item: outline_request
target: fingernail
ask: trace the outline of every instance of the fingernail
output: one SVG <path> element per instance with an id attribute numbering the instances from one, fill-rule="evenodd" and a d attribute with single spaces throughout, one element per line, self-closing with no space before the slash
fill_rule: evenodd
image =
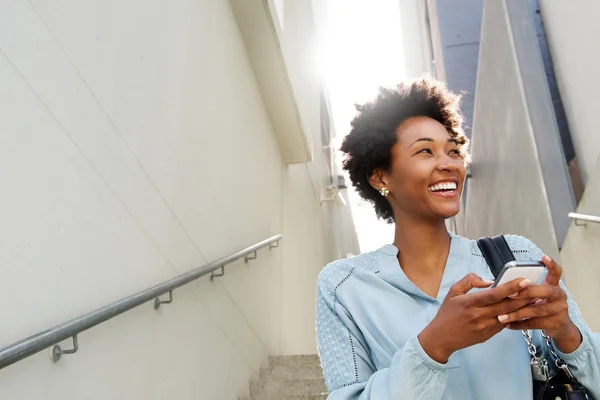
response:
<path id="1" fill-rule="evenodd" d="M 499 321 L 499 322 L 503 322 L 507 320 L 508 319 L 508 315 L 504 314 L 506 315 L 500 315 L 497 317 Z"/>
<path id="2" fill-rule="evenodd" d="M 545 300 L 543 299 L 537 299 L 534 303 L 535 305 L 539 305 L 545 303 Z"/>
<path id="3" fill-rule="evenodd" d="M 542 261 L 549 262 L 553 261 L 552 260 L 549 256 L 545 255 L 542 256 Z"/>
<path id="4" fill-rule="evenodd" d="M 511 298 L 516 298 L 519 294 L 519 292 L 512 294 L 507 297 Z"/>
<path id="5" fill-rule="evenodd" d="M 486 279 L 482 279 L 482 281 L 486 284 L 492 284 L 495 282 Z"/>
<path id="6" fill-rule="evenodd" d="M 519 286 L 522 288 L 524 288 L 530 285 L 531 283 L 532 282 L 528 279 L 525 279 L 519 283 Z"/>

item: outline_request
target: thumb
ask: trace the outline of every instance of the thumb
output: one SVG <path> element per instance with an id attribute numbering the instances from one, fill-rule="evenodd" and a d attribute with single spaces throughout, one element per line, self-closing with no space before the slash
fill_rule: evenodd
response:
<path id="1" fill-rule="evenodd" d="M 448 294 L 452 296 L 462 295 L 468 293 L 471 289 L 476 288 L 486 288 L 492 285 L 494 283 L 491 281 L 485 280 L 473 273 L 470 273 L 463 278 L 451 287 Z"/>
<path id="2" fill-rule="evenodd" d="M 562 275 L 562 267 L 555 261 L 546 255 L 542 256 L 542 261 L 547 268 L 547 274 L 545 279 L 545 283 L 552 286 L 558 286 Z"/>

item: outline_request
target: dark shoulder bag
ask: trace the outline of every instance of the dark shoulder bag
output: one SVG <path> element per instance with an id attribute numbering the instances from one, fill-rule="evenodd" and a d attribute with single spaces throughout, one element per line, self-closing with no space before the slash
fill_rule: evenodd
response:
<path id="1" fill-rule="evenodd" d="M 590 392 L 579 383 L 569 369 L 567 363 L 562 360 L 555 351 L 551 338 L 545 335 L 542 330 L 541 333 L 545 340 L 550 352 L 554 357 L 558 372 L 551 376 L 547 361 L 537 356 L 537 349 L 533 342 L 529 330 L 522 331 L 528 346 L 528 350 L 531 356 L 531 366 L 533 382 L 533 400 L 594 400 Z M 476 242 L 492 273 L 496 278 L 507 262 L 514 261 L 515 258 L 504 237 L 500 235 L 492 238 L 481 238 Z"/>

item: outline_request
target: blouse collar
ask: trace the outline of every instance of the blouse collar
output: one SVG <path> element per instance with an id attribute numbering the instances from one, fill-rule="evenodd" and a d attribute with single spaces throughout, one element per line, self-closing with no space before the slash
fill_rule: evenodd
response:
<path id="1" fill-rule="evenodd" d="M 400 265 L 397 257 L 399 250 L 394 244 L 386 244 L 376 251 L 381 254 L 380 261 L 380 276 L 390 284 L 407 293 L 414 296 L 431 301 L 434 300 L 443 301 L 450 287 L 465 275 L 468 271 L 468 266 L 466 261 L 464 252 L 465 250 L 463 241 L 461 237 L 449 232 L 451 239 L 451 243 L 449 252 L 437 299 L 432 298 L 415 286 L 405 274 Z"/>

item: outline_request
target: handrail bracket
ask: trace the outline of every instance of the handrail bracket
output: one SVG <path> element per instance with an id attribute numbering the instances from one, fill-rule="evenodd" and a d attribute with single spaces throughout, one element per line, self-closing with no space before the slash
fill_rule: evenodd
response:
<path id="1" fill-rule="evenodd" d="M 248 261 L 253 260 L 257 258 L 257 252 L 255 251 L 250 254 L 245 256 L 244 260 L 247 265 Z"/>
<path id="2" fill-rule="evenodd" d="M 172 292 L 173 292 L 172 290 L 168 292 L 169 294 L 169 299 L 167 300 L 161 300 L 157 297 L 154 301 L 154 307 L 155 309 L 159 309 L 160 305 L 163 304 L 169 304 L 173 302 L 173 297 Z"/>
<path id="3" fill-rule="evenodd" d="M 63 354 L 73 354 L 77 352 L 78 350 L 78 342 L 77 335 L 73 335 L 72 339 L 73 343 L 73 348 L 71 349 L 64 350 L 58 345 L 54 345 L 51 349 L 51 358 L 53 362 L 58 362 Z"/>
<path id="4" fill-rule="evenodd" d="M 215 277 L 219 277 L 224 276 L 225 273 L 224 270 L 225 265 L 222 265 L 220 268 L 220 273 L 211 272 L 210 279 L 212 282 Z"/>

